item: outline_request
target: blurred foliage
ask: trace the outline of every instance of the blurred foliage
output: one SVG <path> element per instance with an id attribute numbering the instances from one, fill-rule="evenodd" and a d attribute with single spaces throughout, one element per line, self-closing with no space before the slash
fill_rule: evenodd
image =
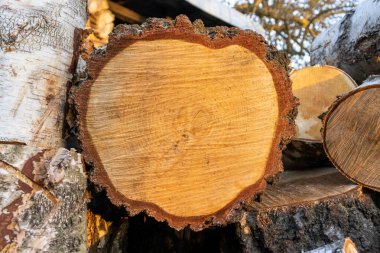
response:
<path id="1" fill-rule="evenodd" d="M 266 38 L 280 50 L 285 51 L 290 56 L 294 67 L 301 67 L 308 64 L 310 60 L 309 52 L 313 39 L 322 31 L 333 24 L 346 13 L 353 9 L 358 1 L 354 0 L 236 0 L 234 6 L 238 11 L 249 15 L 263 26 L 266 32 Z"/>

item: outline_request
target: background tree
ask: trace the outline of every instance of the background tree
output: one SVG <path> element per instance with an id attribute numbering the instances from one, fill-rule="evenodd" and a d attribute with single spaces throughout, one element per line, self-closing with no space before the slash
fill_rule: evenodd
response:
<path id="1" fill-rule="evenodd" d="M 357 0 L 239 0 L 232 2 L 237 10 L 245 14 L 251 15 L 261 23 L 266 31 L 266 38 L 280 50 L 284 51 L 291 57 L 293 66 L 298 67 L 306 65 L 310 60 L 309 54 L 312 41 L 317 35 L 355 7 Z"/>

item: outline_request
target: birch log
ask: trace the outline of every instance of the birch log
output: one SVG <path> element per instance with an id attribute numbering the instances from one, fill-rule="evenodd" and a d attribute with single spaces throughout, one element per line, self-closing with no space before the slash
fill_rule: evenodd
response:
<path id="1" fill-rule="evenodd" d="M 365 0 L 360 3 L 356 10 L 349 13 L 336 24 L 323 32 L 314 40 L 311 50 L 311 64 L 333 65 L 345 71 L 359 84 L 369 76 L 380 73 L 380 1 L 376 0 Z"/>
<path id="2" fill-rule="evenodd" d="M 64 109 L 66 97 L 66 88 L 72 77 L 72 72 L 75 68 L 76 57 L 74 53 L 78 44 L 79 28 L 84 27 L 86 19 L 86 0 L 5 0 L 0 2 L 0 123 L 0 247 L 1 252 L 77 252 L 85 250 L 85 205 L 84 196 L 86 185 L 86 180 L 83 170 L 80 155 L 63 148 L 64 144 L 62 136 Z"/>

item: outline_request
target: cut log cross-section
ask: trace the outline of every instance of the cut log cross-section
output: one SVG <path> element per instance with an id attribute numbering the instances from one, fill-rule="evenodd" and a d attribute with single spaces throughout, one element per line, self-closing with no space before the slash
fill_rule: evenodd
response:
<path id="1" fill-rule="evenodd" d="M 280 147 L 294 134 L 292 115 L 295 104 L 286 70 L 287 61 L 263 41 L 262 37 L 254 33 L 233 28 L 205 29 L 199 21 L 192 24 L 184 15 L 173 21 L 152 18 L 142 26 L 119 26 L 111 36 L 106 52 L 95 51 L 88 62 L 89 76 L 93 78 L 82 86 L 75 99 L 78 109 L 81 137 L 86 161 L 94 164 L 93 182 L 105 188 L 113 204 L 126 206 L 132 215 L 144 210 L 159 220 L 167 220 L 171 226 L 179 229 L 189 224 L 195 230 L 204 228 L 205 224 L 221 224 L 234 217 L 234 211 L 241 202 L 263 191 L 265 187 L 265 180 L 274 177 L 282 168 Z"/>
<path id="2" fill-rule="evenodd" d="M 364 84 L 352 91 L 344 95 L 333 104 L 326 115 L 324 122 L 323 135 L 323 142 L 326 152 L 330 159 L 339 170 L 350 179 L 360 184 L 378 191 L 380 191 L 380 172 L 379 174 L 380 163 L 380 76 L 374 76 L 367 80 Z"/>
<path id="3" fill-rule="evenodd" d="M 300 100 L 300 105 L 298 108 L 298 114 L 296 118 L 296 133 L 295 137 L 284 152 L 284 161 L 286 168 L 310 168 L 328 165 L 329 161 L 323 150 L 322 139 L 320 131 L 322 127 L 322 123 L 320 116 L 327 111 L 329 106 L 335 101 L 338 95 L 345 93 L 354 89 L 357 85 L 346 73 L 341 70 L 331 66 L 326 65 L 324 66 L 318 66 L 306 67 L 292 72 L 290 76 L 292 83 L 293 94 Z"/>

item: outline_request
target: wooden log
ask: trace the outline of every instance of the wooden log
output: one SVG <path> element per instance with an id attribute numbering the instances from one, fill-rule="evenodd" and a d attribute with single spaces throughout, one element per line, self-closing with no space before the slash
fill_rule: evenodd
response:
<path id="1" fill-rule="evenodd" d="M 350 238 L 359 252 L 378 252 L 380 248 L 379 223 L 380 213 L 376 203 L 371 194 L 363 192 L 361 188 L 351 182 L 343 176 L 334 168 L 319 168 L 312 170 L 298 170 L 286 171 L 281 174 L 279 183 L 268 188 L 262 196 L 260 203 L 252 203 L 245 206 L 240 225 L 239 233 L 243 247 L 243 252 L 274 252 L 278 253 L 287 252 L 334 252 L 338 249 L 342 251 L 346 238 Z"/>
<path id="2" fill-rule="evenodd" d="M 327 111 L 328 107 L 335 101 L 337 96 L 353 89 L 358 85 L 344 72 L 334 67 L 325 65 L 326 66 L 318 66 L 306 67 L 292 72 L 290 76 L 292 83 L 292 89 L 295 96 L 299 99 L 300 103 L 297 116 L 295 121 L 296 125 L 296 134 L 293 140 L 287 146 L 283 153 L 283 158 L 285 169 L 311 168 L 329 165 L 330 163 L 323 149 L 322 138 L 320 131 L 322 126 L 322 122 L 320 116 Z"/>
<path id="3" fill-rule="evenodd" d="M 359 84 L 360 84 L 371 75 L 380 74 L 380 68 L 380 2 L 376 0 L 366 0 L 361 2 L 355 10 L 347 14 L 338 22 L 333 26 L 323 32 L 313 41 L 311 51 L 311 63 L 314 65 L 318 64 L 325 65 L 333 65 L 345 71 Z"/>
<path id="4" fill-rule="evenodd" d="M 361 86 L 339 98 L 331 107 L 326 115 L 323 125 L 323 143 L 327 154 L 334 165 L 347 177 L 357 183 L 380 192 L 380 173 L 379 173 L 380 159 L 380 76 L 375 76 L 370 78 Z"/>
<path id="5" fill-rule="evenodd" d="M 19 1 L 5 0 L 0 2 L 0 32 L 1 36 L 0 49 L 1 66 L 0 71 L 0 231 L 0 252 L 83 252 L 85 248 L 85 224 L 86 200 L 85 196 L 86 180 L 80 155 L 73 150 L 63 149 L 64 143 L 62 137 L 63 123 L 67 86 L 71 80 L 77 58 L 76 52 L 79 42 L 80 28 L 84 28 L 86 17 L 86 1 L 78 0 L 42 0 Z"/>
<path id="6" fill-rule="evenodd" d="M 108 196 L 114 204 L 126 206 L 132 216 L 144 210 L 159 220 L 167 220 L 172 227 L 179 229 L 189 224 L 196 231 L 212 224 L 222 224 L 234 219 L 235 209 L 239 208 L 241 202 L 263 191 L 265 187 L 265 180 L 271 179 L 282 170 L 281 148 L 294 134 L 294 110 L 295 104 L 286 70 L 288 61 L 264 41 L 262 37 L 253 32 L 223 27 L 206 29 L 199 20 L 193 24 L 184 16 L 180 16 L 174 21 L 159 19 L 151 19 L 141 26 L 117 26 L 105 51 L 96 51 L 88 61 L 89 80 L 80 88 L 75 98 L 78 114 L 80 134 L 85 160 L 95 166 L 91 180 L 107 190 Z"/>

